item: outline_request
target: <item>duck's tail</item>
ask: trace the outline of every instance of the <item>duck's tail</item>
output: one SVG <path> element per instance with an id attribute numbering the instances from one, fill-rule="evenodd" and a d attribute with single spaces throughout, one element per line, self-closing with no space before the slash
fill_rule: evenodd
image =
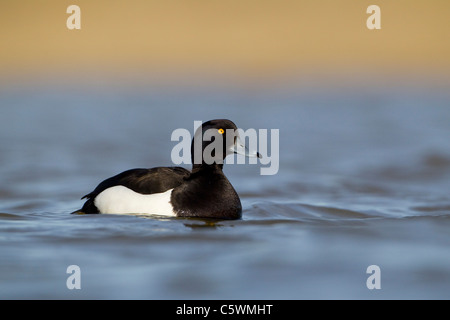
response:
<path id="1" fill-rule="evenodd" d="M 100 213 L 97 207 L 95 206 L 94 201 L 93 199 L 89 198 L 88 199 L 85 203 L 82 208 L 71 213 L 72 214 L 96 214 Z M 88 197 L 86 196 L 81 199 Z"/>

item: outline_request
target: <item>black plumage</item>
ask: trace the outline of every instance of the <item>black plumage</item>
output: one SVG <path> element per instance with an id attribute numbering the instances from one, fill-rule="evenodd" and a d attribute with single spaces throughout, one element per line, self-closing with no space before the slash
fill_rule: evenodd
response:
<path id="1" fill-rule="evenodd" d="M 103 181 L 93 191 L 82 198 L 87 200 L 81 209 L 73 213 L 100 213 L 95 204 L 96 197 L 104 191 L 114 186 L 123 186 L 137 193 L 144 194 L 161 193 L 173 188 L 170 198 L 170 203 L 177 217 L 192 217 L 226 219 L 240 219 L 242 211 L 241 203 L 237 193 L 222 171 L 224 159 L 228 154 L 232 154 L 237 143 L 241 143 L 239 139 L 235 137 L 227 139 L 224 133 L 226 129 L 237 130 L 236 125 L 229 120 L 220 119 L 206 122 L 197 131 L 192 141 L 191 149 L 193 166 L 191 171 L 178 167 L 159 167 L 148 169 L 131 169 Z M 208 129 L 216 129 L 212 131 L 218 133 L 222 139 L 222 149 L 221 156 L 212 163 L 203 159 L 194 162 L 194 149 L 198 142 L 202 151 L 216 139 L 214 137 L 206 141 L 202 137 Z M 255 156 L 260 156 L 255 151 Z"/>

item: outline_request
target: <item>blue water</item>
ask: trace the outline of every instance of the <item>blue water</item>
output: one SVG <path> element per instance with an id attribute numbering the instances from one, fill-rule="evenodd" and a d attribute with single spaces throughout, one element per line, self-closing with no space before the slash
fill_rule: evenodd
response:
<path id="1" fill-rule="evenodd" d="M 216 83 L 166 86 L 93 83 L 68 86 L 56 82 L 2 87 L 0 94 L 0 299 L 56 299 L 354 299 L 450 299 L 450 95 L 447 90 L 415 84 L 373 86 L 355 85 L 308 85 L 294 82 L 288 84 L 249 87 Z M 183 127 L 192 132 L 195 120 L 207 121 L 214 118 L 230 118 L 242 129 L 280 129 L 280 165 L 277 175 L 260 175 L 260 165 L 226 165 L 225 173 L 240 195 L 243 206 L 243 220 L 216 221 L 109 215 L 69 215 L 82 206 L 81 196 L 91 191 L 102 180 L 130 168 L 172 165 L 170 155 L 176 142 L 170 141 L 172 130 Z M 81 272 L 81 290 L 69 290 L 66 285 L 68 265 L 79 265 Z M 381 267 L 381 289 L 368 290 L 366 268 L 372 264 Z"/>

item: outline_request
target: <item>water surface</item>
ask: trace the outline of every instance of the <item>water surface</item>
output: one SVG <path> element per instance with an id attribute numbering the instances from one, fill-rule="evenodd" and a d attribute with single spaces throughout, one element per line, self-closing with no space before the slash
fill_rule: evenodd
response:
<path id="1" fill-rule="evenodd" d="M 318 88 L 299 87 L 295 83 L 288 87 L 254 89 L 208 85 L 188 88 L 130 87 L 40 85 L 2 88 L 0 99 L 0 299 L 56 299 L 317 299 L 450 299 L 450 95 L 446 92 L 412 85 L 358 89 L 326 87 Z M 130 168 L 171 165 L 170 153 L 175 143 L 169 139 L 174 128 L 186 128 L 192 132 L 194 119 L 205 121 L 214 118 L 229 118 L 242 128 L 280 129 L 280 170 L 275 176 L 260 176 L 259 165 L 227 165 L 224 171 L 240 195 L 243 206 L 243 220 L 224 221 L 107 215 L 69 215 L 82 205 L 81 196 L 89 192 L 102 180 Z M 74 264 L 81 268 L 81 290 L 66 289 L 67 267 Z M 366 268 L 377 264 L 381 270 L 381 290 L 368 290 Z"/>

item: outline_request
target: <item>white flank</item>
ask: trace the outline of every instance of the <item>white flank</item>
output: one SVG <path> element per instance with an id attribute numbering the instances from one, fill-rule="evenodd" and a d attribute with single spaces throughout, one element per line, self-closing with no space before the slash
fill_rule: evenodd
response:
<path id="1" fill-rule="evenodd" d="M 170 189 L 163 193 L 147 194 L 141 194 L 123 186 L 114 186 L 103 191 L 96 197 L 94 203 L 100 212 L 100 213 L 117 214 L 152 214 L 166 216 L 176 216 L 170 203 L 171 193 L 173 189 Z"/>

